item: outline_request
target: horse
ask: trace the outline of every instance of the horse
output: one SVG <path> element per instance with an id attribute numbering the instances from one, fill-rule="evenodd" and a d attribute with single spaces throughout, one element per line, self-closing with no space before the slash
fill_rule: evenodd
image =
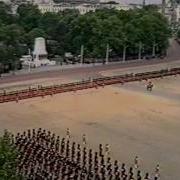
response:
<path id="1" fill-rule="evenodd" d="M 154 84 L 153 86 L 152 82 L 149 82 L 146 87 L 147 91 L 152 91 Z"/>

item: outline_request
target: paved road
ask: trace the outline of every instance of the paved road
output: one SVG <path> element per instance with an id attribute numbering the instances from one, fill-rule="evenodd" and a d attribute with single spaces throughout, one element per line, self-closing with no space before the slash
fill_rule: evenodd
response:
<path id="1" fill-rule="evenodd" d="M 97 75 L 100 71 L 110 70 L 122 68 L 132 67 L 146 65 L 154 64 L 164 62 L 164 60 L 160 60 L 158 61 L 153 60 L 151 61 L 139 62 L 135 62 L 120 64 L 114 64 L 98 66 L 85 67 L 81 67 L 64 69 L 50 71 L 46 71 L 38 72 L 27 74 L 19 74 L 10 76 L 2 77 L 0 81 L 0 84 L 16 82 L 22 81 L 35 79 L 50 78 L 64 76 L 80 76 L 84 77 L 93 75 Z"/>
<path id="2" fill-rule="evenodd" d="M 36 72 L 28 74 L 21 74 L 3 77 L 0 80 L 0 84 L 10 83 L 15 82 L 31 80 L 35 79 L 50 78 L 64 76 L 69 76 L 67 75 L 74 76 L 84 77 L 91 76 L 98 76 L 99 72 L 101 71 L 117 69 L 122 68 L 134 67 L 147 65 L 158 64 L 165 62 L 168 62 L 180 60 L 180 48 L 179 44 L 175 41 L 172 41 L 171 44 L 170 48 L 169 48 L 167 57 L 163 59 L 158 59 L 139 61 L 132 61 L 124 63 L 119 63 L 106 65 L 96 66 L 98 65 L 87 67 L 83 67 L 69 68 L 57 70 L 48 71 Z"/>

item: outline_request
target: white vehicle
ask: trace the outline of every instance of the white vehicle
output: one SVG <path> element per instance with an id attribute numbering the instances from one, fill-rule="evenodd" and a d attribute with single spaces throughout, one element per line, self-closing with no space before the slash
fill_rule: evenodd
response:
<path id="1" fill-rule="evenodd" d="M 65 54 L 65 58 L 71 58 L 69 59 L 73 58 L 73 56 L 71 52 L 66 52 Z"/>
<path id="2" fill-rule="evenodd" d="M 30 55 L 23 55 L 20 59 L 21 62 L 30 61 L 32 61 L 32 56 Z"/>

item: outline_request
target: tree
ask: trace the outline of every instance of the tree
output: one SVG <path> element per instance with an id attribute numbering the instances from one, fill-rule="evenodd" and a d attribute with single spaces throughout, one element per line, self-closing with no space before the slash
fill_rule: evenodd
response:
<path id="1" fill-rule="evenodd" d="M 0 25 L 3 24 L 9 24 L 13 23 L 13 19 L 14 20 L 12 15 L 10 6 L 4 3 L 5 2 L 0 2 Z"/>
<path id="2" fill-rule="evenodd" d="M 34 28 L 35 28 L 39 26 L 39 21 L 41 17 L 41 14 L 37 6 L 30 4 L 21 4 L 18 8 L 17 12 L 19 16 L 18 19 L 18 23 L 23 27 L 26 32 L 30 31 Z"/>
<path id="3" fill-rule="evenodd" d="M 48 38 L 51 39 L 55 37 L 55 35 L 57 35 L 55 31 L 56 28 L 60 20 L 60 17 L 55 13 L 48 12 L 42 15 L 40 20 L 39 21 L 39 28 L 43 29 L 49 36 Z"/>
<path id="4" fill-rule="evenodd" d="M 24 40 L 20 38 L 22 38 L 22 34 L 24 33 L 23 28 L 22 29 L 19 25 L 15 24 L 9 24 L 11 25 L 2 26 L 0 29 L 0 41 L 6 44 L 7 45 L 15 45 L 13 46 L 17 45 L 23 41 Z"/>
<path id="5" fill-rule="evenodd" d="M 81 15 L 77 10 L 66 10 L 62 12 L 54 13 L 47 12 L 43 14 L 39 11 L 38 7 L 31 4 L 21 4 L 17 10 L 18 14 L 14 17 L 11 13 L 9 7 L 2 3 L 0 3 L 0 50 L 2 54 L 0 59 L 0 63 L 11 62 L 12 65 L 29 48 L 33 48 L 34 39 L 41 36 L 47 39 L 47 48 L 50 56 L 59 55 L 63 56 L 65 52 L 71 52 L 76 55 L 79 55 L 81 46 L 84 45 L 84 52 L 86 57 L 95 58 L 105 58 L 107 43 L 114 57 L 118 56 L 125 60 L 128 57 L 139 58 L 140 60 L 142 55 L 160 54 L 166 50 L 168 46 L 168 40 L 170 36 L 170 32 L 167 20 L 163 15 L 159 13 L 155 7 L 151 6 L 145 6 L 144 8 L 125 11 L 120 11 L 113 9 L 103 9 Z"/>
<path id="6" fill-rule="evenodd" d="M 47 35 L 43 29 L 37 28 L 35 28 L 33 29 L 24 35 L 24 43 L 27 44 L 28 47 L 32 49 L 33 47 L 34 42 L 35 38 L 39 37 L 43 37 L 46 38 L 47 36 Z"/>
<path id="7" fill-rule="evenodd" d="M 10 24 L 12 25 L 5 25 L 0 28 L 0 43 L 1 41 L 0 48 L 0 63 L 2 63 L 9 66 L 9 69 L 11 66 L 11 69 L 15 69 L 16 65 L 19 64 L 19 60 L 20 56 L 24 53 L 24 48 L 22 47 L 23 39 L 22 39 L 24 31 L 23 30 L 19 25 L 15 24 Z"/>
<path id="8" fill-rule="evenodd" d="M 17 160 L 18 153 L 11 142 L 11 138 L 12 134 L 7 131 L 6 130 L 3 137 L 0 137 L 0 179 L 3 180 L 18 180 L 23 179 L 23 178 L 16 174 Z"/>

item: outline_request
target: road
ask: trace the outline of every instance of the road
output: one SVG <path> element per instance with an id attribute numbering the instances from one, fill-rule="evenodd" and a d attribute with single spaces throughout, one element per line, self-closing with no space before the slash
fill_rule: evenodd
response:
<path id="1" fill-rule="evenodd" d="M 0 85 L 10 83 L 24 81 L 32 80 L 36 79 L 51 78 L 65 76 L 72 76 L 70 77 L 76 76 L 84 78 L 84 77 L 88 77 L 92 76 L 95 77 L 99 75 L 99 72 L 109 70 L 119 69 L 124 68 L 141 66 L 157 64 L 157 65 L 161 63 L 175 61 L 180 60 L 180 48 L 179 44 L 175 41 L 173 40 L 167 54 L 167 57 L 163 59 L 157 59 L 138 61 L 131 61 L 123 63 L 118 63 L 106 65 L 98 65 L 82 67 L 70 68 L 54 70 L 45 71 L 26 74 L 20 74 L 2 77 L 1 77 L 0 81 Z"/>

